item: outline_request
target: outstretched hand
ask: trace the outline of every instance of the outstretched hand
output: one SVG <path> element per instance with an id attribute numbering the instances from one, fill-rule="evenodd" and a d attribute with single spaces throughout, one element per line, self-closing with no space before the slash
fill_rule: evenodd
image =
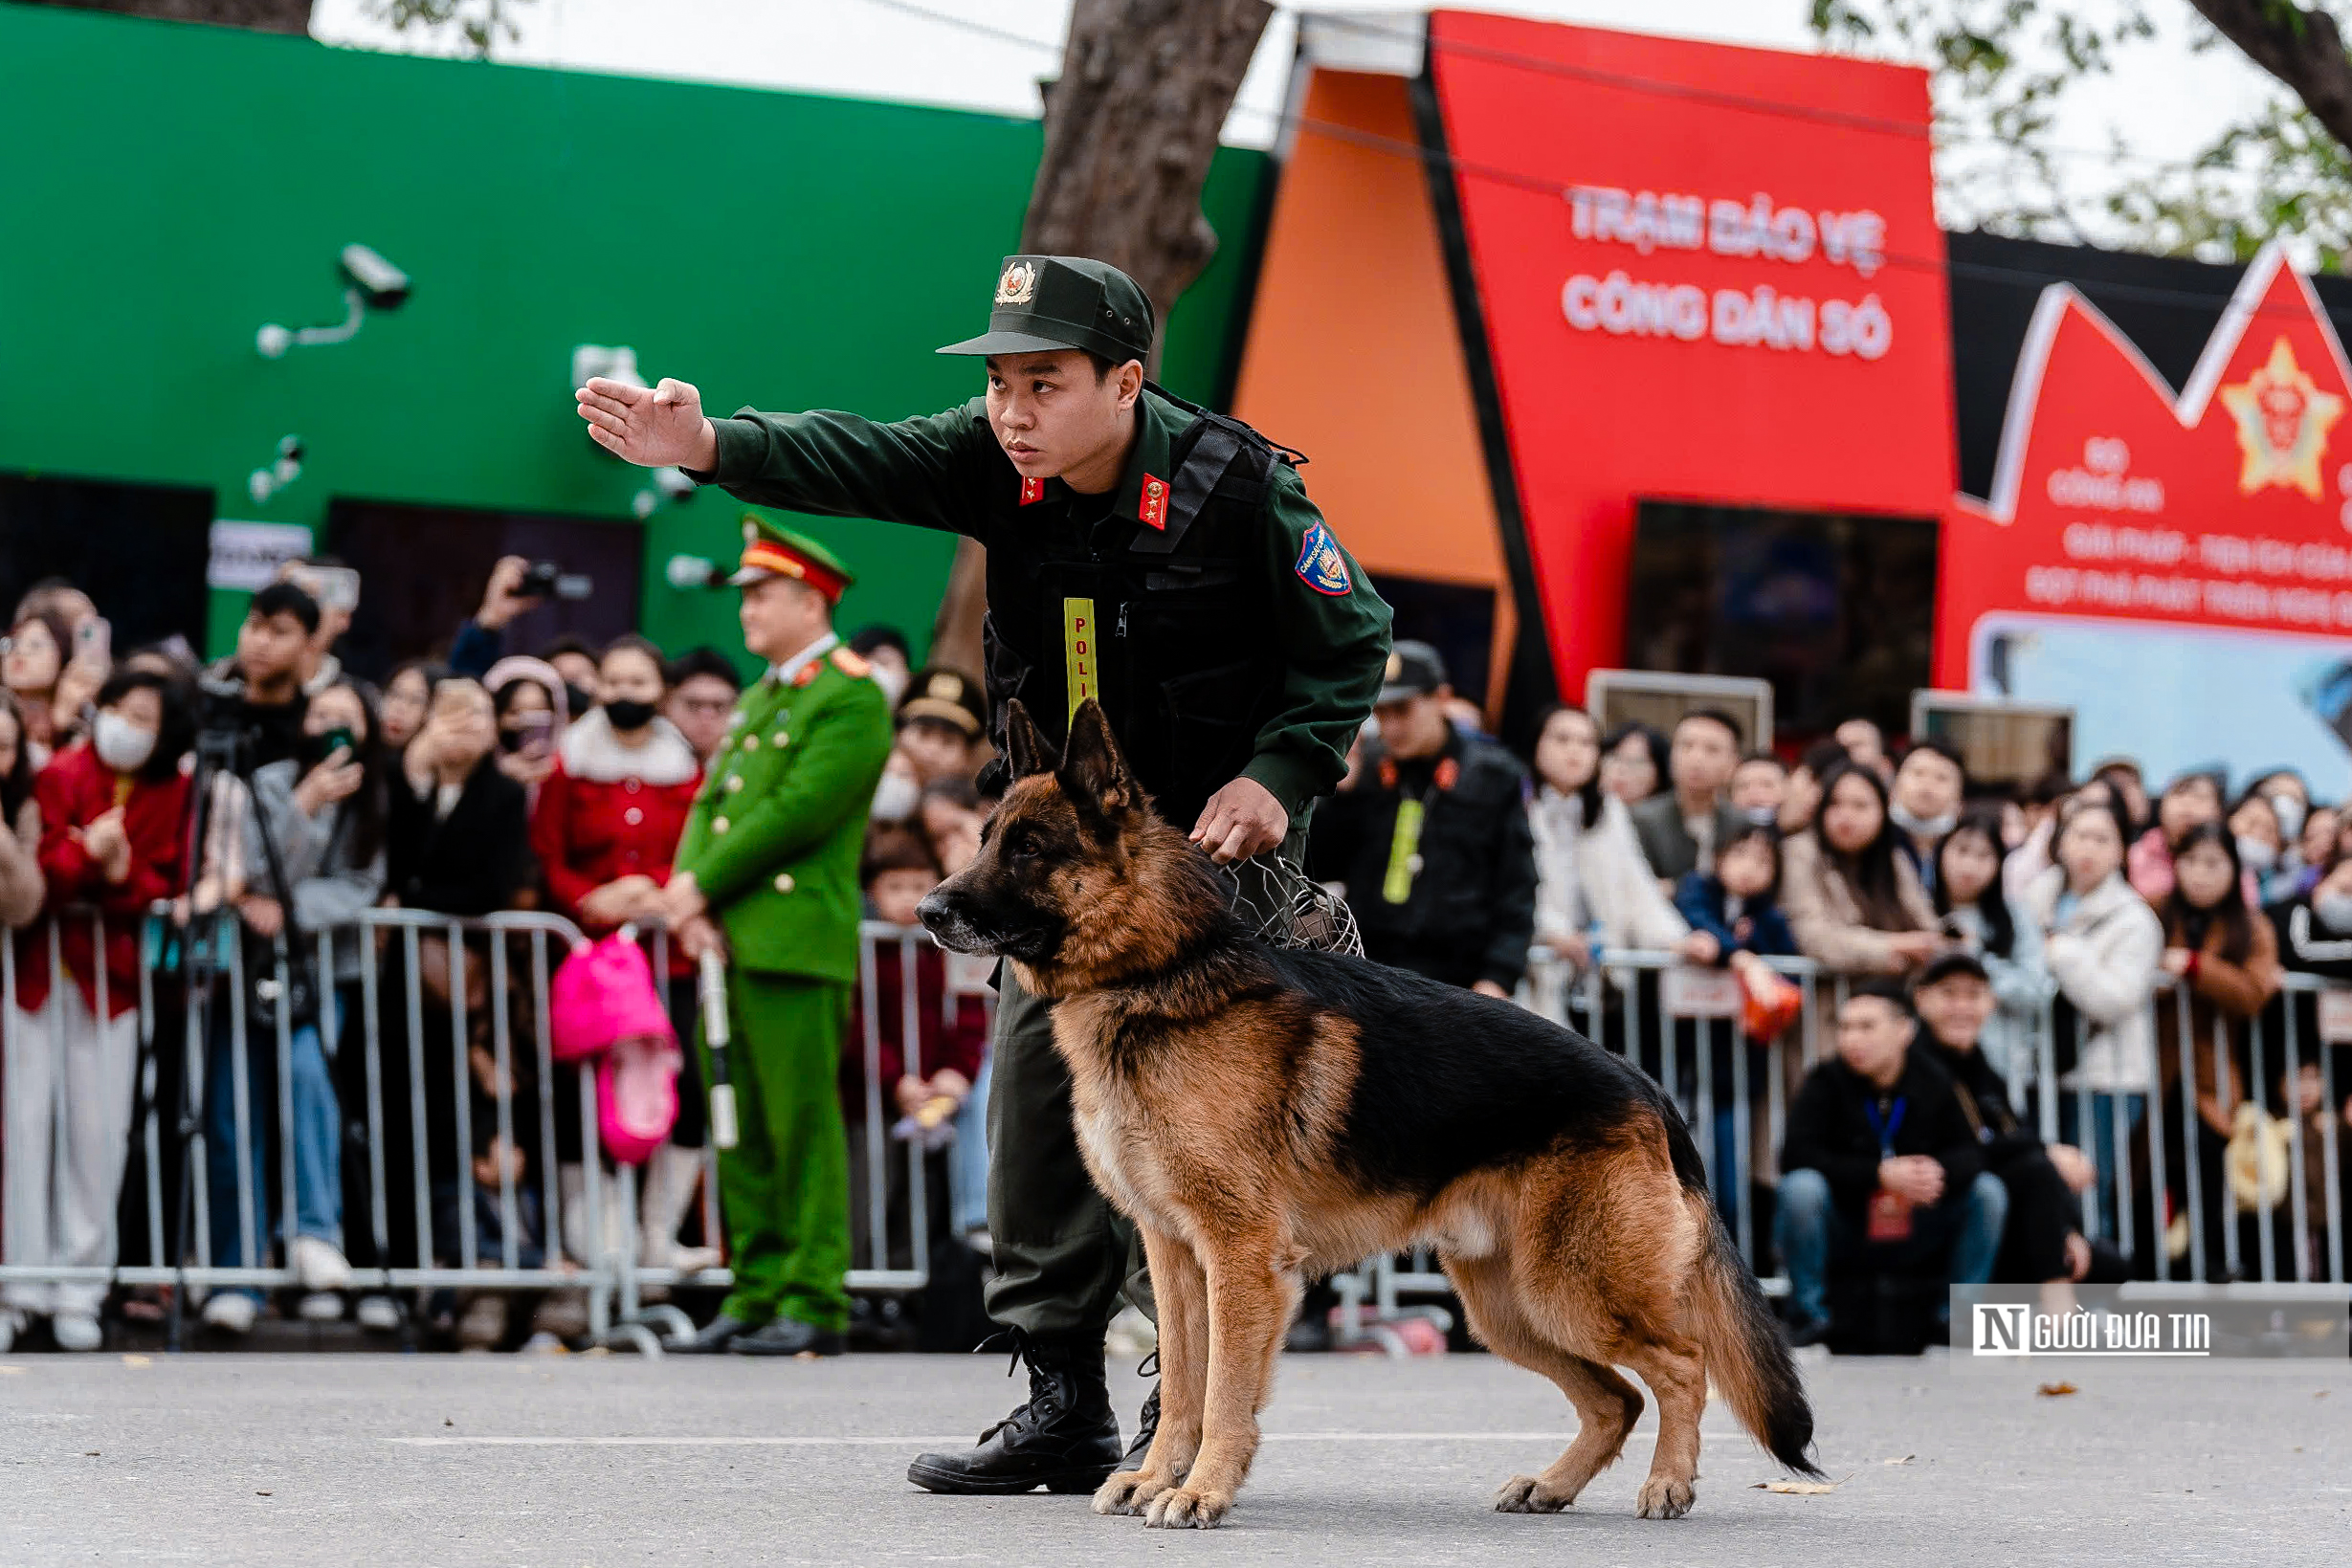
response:
<path id="1" fill-rule="evenodd" d="M 588 422 L 590 436 L 608 450 L 632 462 L 648 467 L 674 466 L 706 471 L 716 464 L 716 433 L 702 410 L 699 389 L 690 384 L 665 378 L 654 388 L 632 386 L 602 377 L 590 379 L 575 395 L 579 413 Z"/>

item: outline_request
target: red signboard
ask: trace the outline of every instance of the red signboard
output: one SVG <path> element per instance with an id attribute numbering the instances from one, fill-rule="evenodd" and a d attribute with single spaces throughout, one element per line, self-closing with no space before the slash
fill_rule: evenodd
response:
<path id="1" fill-rule="evenodd" d="M 2016 373 L 1991 497 L 1980 503 L 1962 497 L 1945 520 L 1937 684 L 1969 686 L 1986 617 L 2140 622 L 2308 636 L 2352 635 L 2352 367 L 2308 284 L 2271 249 L 2251 265 L 2198 364 L 2178 397 L 2111 323 L 2069 286 L 2050 287 L 2038 305 Z"/>
<path id="2" fill-rule="evenodd" d="M 1626 574 L 1635 501 L 1652 497 L 1737 505 L 1941 517 L 1948 508 L 1955 479 L 1943 248 L 1933 211 L 1926 75 L 1913 69 L 1442 11 L 1430 21 L 1431 65 L 1529 544 L 1563 690 L 1577 692 L 1588 668 L 1619 662 L 1626 630 Z"/>

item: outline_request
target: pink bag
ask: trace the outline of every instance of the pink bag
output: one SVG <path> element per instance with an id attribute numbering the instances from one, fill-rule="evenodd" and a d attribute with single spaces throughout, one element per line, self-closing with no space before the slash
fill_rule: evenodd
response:
<path id="1" fill-rule="evenodd" d="M 607 1050 L 617 1042 L 630 1036 L 647 1036 L 665 1043 L 673 1055 L 679 1049 L 676 1034 L 653 978 L 649 961 L 628 926 L 600 940 L 576 946 L 555 972 L 550 988 L 550 1053 L 557 1062 L 576 1062 Z"/>
<path id="2" fill-rule="evenodd" d="M 608 1154 L 618 1163 L 640 1164 L 669 1138 L 679 1110 L 677 1079 L 682 1066 L 682 1055 L 673 1034 L 630 1034 L 615 1042 L 597 1063 L 597 1103 L 601 1140 Z"/>

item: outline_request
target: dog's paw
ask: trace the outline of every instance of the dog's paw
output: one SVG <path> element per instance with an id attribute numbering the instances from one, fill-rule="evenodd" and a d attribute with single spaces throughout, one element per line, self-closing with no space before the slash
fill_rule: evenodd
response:
<path id="1" fill-rule="evenodd" d="M 1496 1512 L 1524 1513 L 1548 1513 L 1561 1512 L 1571 1505 L 1573 1498 L 1549 1492 L 1538 1477 L 1520 1475 L 1512 1477 L 1499 1491 L 1495 1503 Z"/>
<path id="2" fill-rule="evenodd" d="M 1230 1495 L 1185 1487 L 1165 1491 L 1151 1501 L 1145 1515 L 1147 1527 L 1173 1529 L 1214 1529 L 1221 1523 L 1230 1510 L 1231 1502 Z"/>
<path id="3" fill-rule="evenodd" d="M 1646 1481 L 1637 1493 L 1637 1513 L 1642 1518 L 1664 1519 L 1679 1518 L 1688 1513 L 1695 1502 L 1695 1490 L 1689 1482 L 1665 1480 L 1653 1477 Z"/>
<path id="4" fill-rule="evenodd" d="M 1095 1513 L 1106 1515 L 1121 1514 L 1141 1515 L 1152 1500 L 1170 1489 L 1172 1483 L 1143 1471 L 1120 1471 L 1111 1475 L 1094 1494 L 1092 1505 Z"/>

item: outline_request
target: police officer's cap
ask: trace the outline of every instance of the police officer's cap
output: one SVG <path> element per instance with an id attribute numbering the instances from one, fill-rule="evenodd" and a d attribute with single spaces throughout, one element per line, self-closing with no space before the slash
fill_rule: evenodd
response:
<path id="1" fill-rule="evenodd" d="M 1377 704 L 1388 704 L 1433 692 L 1450 681 L 1441 654 L 1428 643 L 1412 640 L 1400 640 L 1394 643 L 1384 672 L 1384 683 L 1375 700 Z"/>
<path id="2" fill-rule="evenodd" d="M 1149 298 L 1130 276 L 1106 263 L 1084 257 L 1039 255 L 1006 256 L 998 275 L 987 333 L 938 349 L 941 354 L 973 356 L 1010 355 L 1075 348 L 1098 355 L 1116 364 L 1148 359 L 1155 334 L 1155 319 Z"/>

